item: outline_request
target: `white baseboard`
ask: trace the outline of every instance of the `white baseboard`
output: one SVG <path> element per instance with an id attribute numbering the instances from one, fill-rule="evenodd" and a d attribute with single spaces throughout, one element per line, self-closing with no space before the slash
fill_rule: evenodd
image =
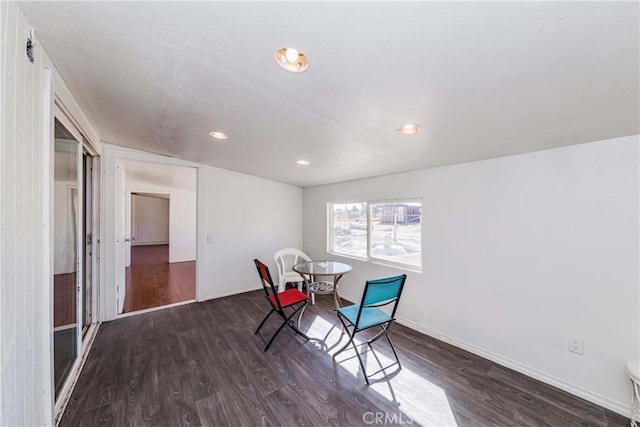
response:
<path id="1" fill-rule="evenodd" d="M 567 392 L 615 412 L 626 417 L 631 413 L 631 405 L 625 405 L 573 385 L 520 363 L 453 337 L 443 335 L 433 336 L 442 341 L 462 349 L 528 376 L 545 383 L 554 386 Z"/>
<path id="2" fill-rule="evenodd" d="M 118 314 L 115 319 L 110 320 L 115 320 L 120 318 L 129 317 L 141 314 L 143 314 L 175 307 L 192 303 L 196 301 L 195 299 L 190 299 L 192 300 L 187 300 L 165 305 L 162 305 L 141 310 Z"/>
<path id="3" fill-rule="evenodd" d="M 436 331 L 425 327 L 413 321 L 398 317 L 396 317 L 396 322 L 402 325 L 419 332 L 429 336 L 436 339 L 440 339 L 440 334 Z"/>
<path id="4" fill-rule="evenodd" d="M 170 242 L 168 241 L 161 241 L 157 242 L 139 242 L 133 243 L 132 242 L 131 247 L 140 246 L 159 245 L 169 245 Z"/>
<path id="5" fill-rule="evenodd" d="M 349 295 L 341 293 L 339 293 L 340 298 L 343 299 L 344 299 L 352 303 L 356 303 L 359 302 L 359 299 Z"/>

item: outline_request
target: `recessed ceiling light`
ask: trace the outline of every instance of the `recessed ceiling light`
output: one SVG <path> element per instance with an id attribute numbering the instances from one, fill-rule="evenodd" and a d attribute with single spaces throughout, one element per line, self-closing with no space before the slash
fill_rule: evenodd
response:
<path id="1" fill-rule="evenodd" d="M 309 162 L 305 160 L 297 160 L 296 162 L 297 164 L 307 166 L 305 165 L 310 165 L 310 162 Z"/>
<path id="2" fill-rule="evenodd" d="M 397 131 L 403 134 L 409 135 L 414 134 L 421 130 L 421 126 L 417 124 L 404 124 L 397 128 Z"/>
<path id="3" fill-rule="evenodd" d="M 210 133 L 209 131 L 209 136 L 211 136 L 213 138 L 222 140 L 226 140 L 228 139 L 228 135 L 225 134 L 225 133 L 217 131 L 211 131 Z"/>
<path id="4" fill-rule="evenodd" d="M 293 48 L 281 48 L 275 52 L 274 57 L 279 65 L 284 69 L 291 72 L 297 73 L 302 72 L 306 70 L 308 66 L 308 62 L 306 57 L 303 52 Z"/>

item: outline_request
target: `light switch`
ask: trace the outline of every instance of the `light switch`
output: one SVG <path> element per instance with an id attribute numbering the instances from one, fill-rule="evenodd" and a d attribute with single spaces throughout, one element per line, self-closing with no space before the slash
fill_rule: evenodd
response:
<path id="1" fill-rule="evenodd" d="M 207 243 L 213 243 L 213 235 L 209 233 L 207 233 L 206 237 Z"/>

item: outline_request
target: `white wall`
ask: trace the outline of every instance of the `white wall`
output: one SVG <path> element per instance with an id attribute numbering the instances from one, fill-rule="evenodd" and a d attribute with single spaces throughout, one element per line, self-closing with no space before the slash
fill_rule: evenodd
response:
<path id="1" fill-rule="evenodd" d="M 111 320 L 117 317 L 114 281 L 116 240 L 115 219 L 115 162 L 116 158 L 169 165 L 193 167 L 197 169 L 197 236 L 196 297 L 199 301 L 254 290 L 261 286 L 253 262 L 253 258 L 260 258 L 274 270 L 273 254 L 282 247 L 302 247 L 302 189 L 297 187 L 222 169 L 104 144 L 104 217 L 103 254 L 104 270 L 102 296 L 104 320 Z M 171 205 L 182 206 L 186 204 L 175 203 L 172 191 Z"/>
<path id="2" fill-rule="evenodd" d="M 46 76 L 43 67 L 30 64 L 21 55 L 28 32 L 28 25 L 15 4 L 2 2 L 0 6 L 1 32 L 2 77 L 1 118 L 0 171 L 2 195 L 0 199 L 0 218 L 2 232 L 0 246 L 0 348 L 0 425 L 35 425 L 52 423 L 52 398 L 49 351 L 51 323 L 47 318 L 51 313 L 47 265 L 48 255 L 43 250 L 48 232 L 42 225 L 48 223 L 49 208 L 44 195 L 49 188 L 45 178 L 47 172 L 49 147 L 43 136 L 45 132 L 43 119 L 45 80 Z M 38 56 L 42 56 L 42 49 L 38 49 Z"/>
<path id="3" fill-rule="evenodd" d="M 226 170 L 212 167 L 206 167 L 206 189 L 204 196 L 206 207 L 205 239 L 209 238 L 207 244 L 206 269 L 207 279 L 202 290 L 204 299 L 227 295 L 262 287 L 252 259 L 257 258 L 269 266 L 276 281 L 277 269 L 272 255 L 278 250 L 287 247 L 302 248 L 302 189 L 297 187 Z"/>
<path id="4" fill-rule="evenodd" d="M 51 224 L 53 181 L 53 121 L 50 117 L 55 91 L 61 103 L 69 110 L 92 141 L 98 140 L 94 131 L 51 63 L 38 40 L 35 41 L 35 63 L 29 64 L 24 53 L 30 27 L 15 2 L 0 2 L 0 163 L 0 227 L 0 346 L 0 426 L 52 425 L 54 419 L 52 357 L 52 308 L 53 264 L 52 245 L 53 237 Z"/>
<path id="5" fill-rule="evenodd" d="M 144 245 L 165 244 L 169 244 L 169 199 L 135 194 L 132 194 L 130 199 L 131 207 L 131 246 Z M 195 221 L 194 219 L 193 230 L 193 259 L 195 259 Z M 194 199 L 193 209 L 195 218 L 195 197 Z M 194 191 L 195 189 L 195 178 L 194 180 Z"/>
<path id="6" fill-rule="evenodd" d="M 423 202 L 423 273 L 410 272 L 398 315 L 406 324 L 561 387 L 628 416 L 630 388 L 624 363 L 640 358 L 639 271 L 639 136 L 635 136 L 533 153 L 312 188 L 304 189 L 304 249 L 314 258 L 326 258 L 326 203 L 333 201 L 358 201 L 421 197 Z M 400 270 L 331 255 L 352 264 L 355 270 L 342 280 L 342 294 L 358 301 L 366 279 L 398 274 Z M 568 338 L 573 335 L 584 339 L 584 356 L 568 352 Z"/>

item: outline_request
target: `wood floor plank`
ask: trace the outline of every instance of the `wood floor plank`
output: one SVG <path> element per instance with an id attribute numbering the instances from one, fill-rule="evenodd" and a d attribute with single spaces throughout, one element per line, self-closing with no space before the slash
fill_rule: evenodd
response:
<path id="1" fill-rule="evenodd" d="M 622 416 L 607 409 L 605 409 L 604 411 L 607 419 L 607 423 L 608 427 L 628 427 L 630 424 L 630 420 Z"/>
<path id="2" fill-rule="evenodd" d="M 131 251 L 131 266 L 127 267 L 125 276 L 126 282 L 126 288 L 124 306 L 124 313 L 195 299 L 195 261 L 169 263 L 169 245 L 144 245 L 142 246 L 132 246 Z"/>
<path id="3" fill-rule="evenodd" d="M 249 293 L 176 307 L 102 324 L 60 425 L 64 427 L 89 425 L 172 426 L 369 426 L 376 417 L 385 417 L 385 425 L 434 425 L 468 426 L 573 425 L 612 426 L 628 425 L 629 420 L 595 405 L 452 346 L 399 325 L 393 325 L 390 332 L 402 364 L 402 369 L 391 368 L 386 376 L 374 376 L 370 386 L 366 385 L 352 349 L 331 357 L 346 341 L 329 298 L 317 297 L 317 305 L 308 307 L 300 326 L 311 338 L 308 342 L 285 326 L 268 351 L 264 351 L 264 343 L 253 331 L 269 309 L 262 292 Z M 392 361 L 392 356 L 385 340 L 373 344 L 375 352 L 364 355 L 369 368 Z M 267 337 L 280 325 L 275 316 L 265 324 L 264 332 Z"/>
<path id="4" fill-rule="evenodd" d="M 501 394 L 516 396 L 521 400 L 529 402 L 529 406 L 533 408 L 537 407 L 545 412 L 553 411 L 558 418 L 563 420 L 563 424 L 568 425 L 581 424 L 587 419 L 591 425 L 606 425 L 606 418 L 604 414 L 604 409 L 588 401 L 573 396 L 568 393 L 537 381 L 525 376 L 516 376 L 514 371 L 504 367 L 493 366 L 487 374 L 488 378 L 497 380 L 491 384 L 496 387 L 502 387 Z"/>
<path id="5" fill-rule="evenodd" d="M 476 396 L 468 394 L 463 391 L 454 390 L 447 392 L 447 399 L 451 406 L 452 411 L 456 420 L 464 420 L 465 424 L 457 424 L 461 426 L 513 426 L 517 425 L 513 419 L 505 416 L 498 410 L 491 405 L 489 400 L 483 399 L 478 399 Z"/>
<path id="6" fill-rule="evenodd" d="M 78 420 L 76 425 L 81 426 L 109 426 L 109 427 L 121 424 L 124 417 L 124 409 L 122 403 L 119 402 L 97 407 L 89 411 L 79 414 Z"/>

